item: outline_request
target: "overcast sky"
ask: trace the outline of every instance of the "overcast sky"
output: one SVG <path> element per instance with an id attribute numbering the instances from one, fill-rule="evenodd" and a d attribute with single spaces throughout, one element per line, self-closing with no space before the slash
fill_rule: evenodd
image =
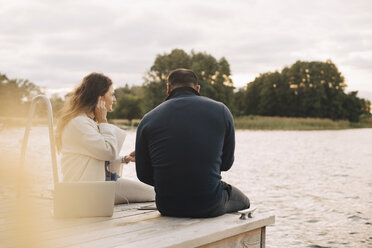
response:
<path id="1" fill-rule="evenodd" d="M 366 0 L 248 0 L 158 1 L 109 1 L 73 0 L 69 1 L 35 0 L 0 0 L 0 73 L 6 74 L 10 78 L 25 78 L 40 86 L 48 88 L 49 92 L 66 91 L 74 87 L 87 74 L 93 71 L 103 72 L 112 78 L 116 86 L 133 85 L 141 85 L 145 74 L 150 68 L 157 54 L 169 53 L 174 47 L 187 51 L 205 52 L 217 58 L 225 57 L 230 64 L 235 87 L 243 87 L 261 73 L 283 69 L 298 60 L 311 61 L 323 61 L 330 59 L 334 62 L 346 79 L 347 91 L 359 90 L 359 96 L 372 98 L 372 0 Z"/>

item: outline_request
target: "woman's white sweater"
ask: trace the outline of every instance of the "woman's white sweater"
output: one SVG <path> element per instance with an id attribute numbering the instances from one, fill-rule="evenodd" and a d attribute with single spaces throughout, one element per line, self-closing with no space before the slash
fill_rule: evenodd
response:
<path id="1" fill-rule="evenodd" d="M 111 124 L 105 123 L 98 124 L 85 114 L 82 114 L 69 121 L 62 132 L 61 169 L 62 169 L 63 181 L 105 181 L 105 161 L 115 160 L 119 158 L 119 153 L 123 144 L 126 134 L 123 130 Z"/>

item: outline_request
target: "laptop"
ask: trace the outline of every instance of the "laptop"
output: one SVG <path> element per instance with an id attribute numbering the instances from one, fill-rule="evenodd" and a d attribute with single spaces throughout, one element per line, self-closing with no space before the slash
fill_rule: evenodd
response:
<path id="1" fill-rule="evenodd" d="M 61 218 L 93 217 L 109 217 L 113 215 L 115 195 L 115 188 L 116 182 L 112 181 L 91 181 L 89 182 L 63 182 L 55 184 L 54 195 L 54 217 Z"/>

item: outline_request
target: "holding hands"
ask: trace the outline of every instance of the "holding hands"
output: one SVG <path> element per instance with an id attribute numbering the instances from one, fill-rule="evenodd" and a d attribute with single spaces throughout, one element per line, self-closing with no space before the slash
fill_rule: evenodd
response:
<path id="1" fill-rule="evenodd" d="M 132 152 L 128 155 L 127 155 L 122 158 L 122 163 L 126 163 L 126 164 L 130 162 L 135 162 L 135 151 Z"/>
<path id="2" fill-rule="evenodd" d="M 112 168 L 119 167 L 122 163 L 127 164 L 130 162 L 135 162 L 135 151 L 131 152 L 130 154 L 120 158 L 113 160 L 110 161 L 110 166 L 112 166 Z"/>

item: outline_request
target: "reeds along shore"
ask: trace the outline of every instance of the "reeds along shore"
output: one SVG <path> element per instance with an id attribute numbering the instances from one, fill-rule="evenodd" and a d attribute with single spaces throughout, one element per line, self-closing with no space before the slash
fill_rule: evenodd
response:
<path id="1" fill-rule="evenodd" d="M 305 118 L 283 117 L 276 117 L 254 116 L 244 116 L 240 117 L 235 117 L 235 125 L 236 129 L 242 129 L 265 130 L 326 130 L 339 129 L 362 128 L 372 128 L 372 118 L 365 119 L 357 123 L 353 123 L 345 120 L 334 121 L 330 119 L 312 118 Z"/>
<path id="2" fill-rule="evenodd" d="M 242 116 L 240 117 L 235 117 L 234 120 L 236 129 L 266 130 L 326 130 L 339 129 L 362 128 L 372 128 L 372 117 L 367 118 L 357 123 L 353 123 L 345 120 L 334 121 L 330 119 L 310 118 L 271 117 L 259 116 Z M 141 120 L 137 119 L 131 121 L 123 119 L 113 119 L 108 121 L 122 127 L 137 127 L 140 121 Z"/>
<path id="3" fill-rule="evenodd" d="M 236 129 L 263 130 L 332 130 L 339 129 L 362 128 L 372 128 L 372 117 L 362 119 L 360 122 L 355 123 L 343 120 L 334 121 L 330 119 L 312 118 L 277 117 L 253 116 L 242 116 L 234 118 L 235 126 Z M 25 127 L 28 118 L 18 118 L 0 117 L 0 128 L 17 128 Z M 134 128 L 138 126 L 140 119 L 129 120 L 125 119 L 109 119 L 109 122 L 123 128 Z M 33 123 L 33 125 L 47 125 L 47 118 L 36 118 Z"/>

